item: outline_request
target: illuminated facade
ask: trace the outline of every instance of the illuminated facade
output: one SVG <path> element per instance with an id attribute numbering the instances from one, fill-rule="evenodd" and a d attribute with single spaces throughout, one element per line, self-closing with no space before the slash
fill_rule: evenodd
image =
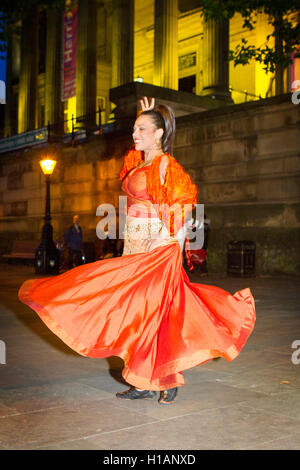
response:
<path id="1" fill-rule="evenodd" d="M 9 253 L 12 241 L 22 239 L 39 240 L 44 222 L 45 185 L 38 162 L 51 154 L 57 162 L 51 181 L 51 209 L 54 241 L 63 240 L 63 233 L 75 213 L 80 215 L 86 241 L 98 245 L 95 228 L 99 219 L 97 209 L 100 204 L 112 204 L 118 214 L 121 191 L 119 177 L 123 162 L 124 151 L 132 145 L 131 130 L 119 132 L 122 121 L 129 125 L 130 119 L 136 117 L 137 99 L 141 94 L 155 97 L 161 103 L 170 103 L 176 115 L 176 134 L 174 156 L 190 174 L 199 189 L 199 203 L 203 203 L 211 225 L 208 260 L 209 270 L 226 271 L 226 243 L 232 240 L 253 240 L 257 249 L 257 272 L 299 274 L 300 185 L 299 128 L 299 92 L 290 95 L 291 83 L 299 81 L 299 59 L 278 81 L 278 75 L 266 74 L 258 63 L 235 67 L 226 61 L 227 49 L 234 49 L 242 36 L 242 19 L 237 15 L 230 21 L 203 23 L 198 0 L 129 0 L 101 1 L 97 0 L 79 0 L 78 9 L 70 12 L 52 10 L 38 13 L 34 11 L 23 21 L 21 38 L 15 35 L 8 43 L 8 72 L 7 76 L 6 135 L 11 137 L 0 141 L 1 161 L 0 184 L 0 253 Z M 256 29 L 245 34 L 250 43 L 261 46 L 270 32 L 267 17 L 260 16 Z M 89 138 L 81 141 L 60 134 L 70 131 L 75 118 L 77 128 L 82 125 L 90 131 Z M 116 122 L 107 128 L 118 132 L 101 133 L 93 121 L 100 106 L 103 124 L 116 116 Z M 51 140 L 45 127 L 57 123 L 58 139 Z M 78 118 L 90 114 L 91 130 Z"/>
<path id="2" fill-rule="evenodd" d="M 266 16 L 260 14 L 256 29 L 248 32 L 242 31 L 242 19 L 238 14 L 229 22 L 203 22 L 198 0 L 78 0 L 78 8 L 75 22 L 71 29 L 67 16 L 63 25 L 63 11 L 51 10 L 44 12 L 33 11 L 22 23 L 22 35 L 11 37 L 8 53 L 7 101 L 5 123 L 5 137 L 65 120 L 64 131 L 70 131 L 71 118 L 92 113 L 101 108 L 102 123 L 108 122 L 114 105 L 109 100 L 109 89 L 137 80 L 164 87 L 217 98 L 224 102 L 240 103 L 249 100 L 274 96 L 276 88 L 274 74 L 266 74 L 261 65 L 253 61 L 248 65 L 235 67 L 225 61 L 228 48 L 233 49 L 243 36 L 256 46 L 261 46 L 271 31 Z M 70 58 L 68 46 L 74 48 L 74 84 L 70 72 L 64 67 Z M 290 92 L 291 80 L 291 70 L 284 73 L 282 92 Z M 65 71 L 68 82 L 62 83 Z"/>

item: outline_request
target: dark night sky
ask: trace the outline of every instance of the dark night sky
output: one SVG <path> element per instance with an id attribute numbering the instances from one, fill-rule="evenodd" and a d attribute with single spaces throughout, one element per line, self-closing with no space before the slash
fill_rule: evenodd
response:
<path id="1" fill-rule="evenodd" d="M 4 52 L 0 53 L 0 81 L 6 81 L 6 54 L 7 53 Z M 3 86 L 0 86 L 0 96 L 1 102 L 2 104 L 5 98 Z M 2 15 L 2 12 L 0 12 L 0 15 Z M 1 58 L 2 57 L 4 58 Z"/>
<path id="2" fill-rule="evenodd" d="M 0 59 L 0 80 L 1 80 L 5 81 L 6 71 L 6 60 L 4 59 Z M 4 53 L 1 54 L 4 55 Z"/>

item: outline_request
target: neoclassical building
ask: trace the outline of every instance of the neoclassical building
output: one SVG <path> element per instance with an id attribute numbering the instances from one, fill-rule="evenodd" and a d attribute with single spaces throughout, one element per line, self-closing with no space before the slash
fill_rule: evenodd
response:
<path id="1" fill-rule="evenodd" d="M 244 35 L 255 46 L 261 46 L 270 30 L 267 16 L 260 15 L 255 29 L 246 33 L 242 28 L 242 18 L 237 14 L 231 21 L 214 21 L 204 22 L 201 15 L 200 0 L 78 0 L 77 10 L 66 13 L 53 9 L 42 11 L 33 10 L 22 22 L 19 35 L 15 34 L 9 41 L 7 73 L 7 100 L 4 137 L 64 121 L 64 132 L 70 130 L 70 118 L 93 113 L 101 108 L 101 123 L 108 122 L 115 105 L 110 99 L 110 89 L 135 80 L 175 90 L 179 90 L 218 100 L 222 103 L 231 102 L 237 103 L 271 96 L 290 91 L 289 69 L 285 73 L 279 88 L 274 74 L 266 74 L 261 65 L 253 61 L 249 65 L 235 67 L 226 60 L 228 48 L 234 49 Z M 68 70 L 68 61 L 72 63 L 73 70 Z"/>
<path id="2" fill-rule="evenodd" d="M 51 179 L 51 210 L 54 240 L 59 241 L 75 213 L 80 215 L 85 241 L 97 245 L 98 241 L 96 228 L 101 216 L 98 211 L 99 206 L 109 203 L 118 212 L 121 192 L 120 175 L 124 153 L 132 145 L 131 126 L 136 116 L 138 98 L 144 95 L 155 96 L 158 102 L 170 104 L 176 113 L 176 136 L 173 155 L 187 170 L 199 189 L 198 202 L 205 205 L 206 213 L 211 222 L 208 259 L 209 272 L 222 272 L 226 270 L 227 243 L 233 240 L 250 240 L 256 243 L 256 272 L 299 274 L 300 204 L 299 92 L 290 93 L 292 81 L 297 79 L 295 64 L 283 74 L 267 74 L 257 62 L 235 67 L 226 60 L 228 48 L 234 49 L 244 35 L 255 46 L 263 45 L 267 34 L 271 33 L 267 17 L 259 16 L 256 29 L 245 33 L 241 17 L 237 15 L 229 22 L 203 21 L 198 0 L 78 0 L 77 10 L 32 11 L 20 26 L 21 35 L 11 37 L 8 46 L 7 91 L 5 125 L 5 138 L 0 140 L 0 254 L 10 252 L 14 240 L 40 240 L 44 222 L 45 184 L 39 161 L 49 155 L 58 161 Z M 107 123 L 100 131 L 97 123 L 99 107 L 102 123 Z M 75 120 L 79 132 L 68 135 Z M 75 139 L 86 131 L 87 138 Z M 51 134 L 55 126 L 59 134 Z M 28 141 L 33 135 L 36 141 Z"/>

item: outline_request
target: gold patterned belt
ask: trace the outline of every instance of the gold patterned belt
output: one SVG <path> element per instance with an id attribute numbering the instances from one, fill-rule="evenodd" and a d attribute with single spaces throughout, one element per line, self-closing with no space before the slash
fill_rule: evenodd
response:
<path id="1" fill-rule="evenodd" d="M 162 228 L 163 224 L 160 220 L 156 220 L 152 222 L 139 222 L 135 221 L 130 223 L 126 223 L 125 227 L 125 231 L 129 234 L 136 233 L 140 232 L 144 234 L 151 234 L 158 233 Z"/>

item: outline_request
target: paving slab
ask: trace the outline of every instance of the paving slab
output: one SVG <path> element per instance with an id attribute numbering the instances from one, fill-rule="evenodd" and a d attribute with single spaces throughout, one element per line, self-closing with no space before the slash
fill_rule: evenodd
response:
<path id="1" fill-rule="evenodd" d="M 79 402 L 69 406 L 55 406 L 50 408 L 23 413 L 5 417 L 5 426 L 1 426 L 0 431 L 0 445 L 8 449 L 13 449 L 17 450 L 22 449 L 34 449 L 46 444 L 54 444 L 70 440 L 81 438 L 85 438 L 119 429 L 136 428 L 142 424 L 153 422 L 153 419 L 144 414 L 119 407 L 114 403 L 108 400 L 101 404 L 97 401 L 91 400 L 87 403 Z"/>
<path id="2" fill-rule="evenodd" d="M 82 357 L 71 350 L 49 330 L 32 310 L 17 300 L 18 288 L 25 279 L 37 277 L 30 266 L 3 265 L 0 270 L 0 338 L 6 345 L 6 364 L 0 364 L 0 449 L 19 450 L 203 450 L 227 449 L 298 450 L 300 441 L 300 364 L 294 362 L 300 357 L 292 346 L 293 342 L 300 339 L 300 278 L 286 276 L 243 278 L 230 278 L 223 275 L 200 278 L 197 273 L 190 276 L 192 282 L 215 285 L 232 293 L 250 286 L 256 302 L 257 320 L 255 328 L 240 356 L 230 363 L 221 358 L 183 372 L 186 384 L 180 387 L 177 402 L 169 406 L 162 406 L 157 403 L 158 396 L 152 400 L 134 402 L 117 399 L 114 394 L 129 387 L 120 376 L 123 364 L 120 358 L 94 359 Z"/>
<path id="3" fill-rule="evenodd" d="M 258 411 L 257 409 L 240 405 L 214 408 L 200 412 L 193 412 L 152 423 L 145 424 L 134 428 L 104 432 L 84 439 L 86 448 L 97 446 L 100 449 L 123 450 L 128 449 L 132 450 L 137 449 L 147 450 L 151 449 L 164 450 L 226 450 L 230 449 L 236 450 L 249 448 L 253 449 L 262 445 L 262 441 L 270 442 L 280 438 L 288 438 L 294 446 L 299 439 L 300 423 L 296 420 L 271 413 Z M 81 449 L 81 440 L 74 440 L 70 442 L 66 442 L 59 448 L 70 449 Z"/>

